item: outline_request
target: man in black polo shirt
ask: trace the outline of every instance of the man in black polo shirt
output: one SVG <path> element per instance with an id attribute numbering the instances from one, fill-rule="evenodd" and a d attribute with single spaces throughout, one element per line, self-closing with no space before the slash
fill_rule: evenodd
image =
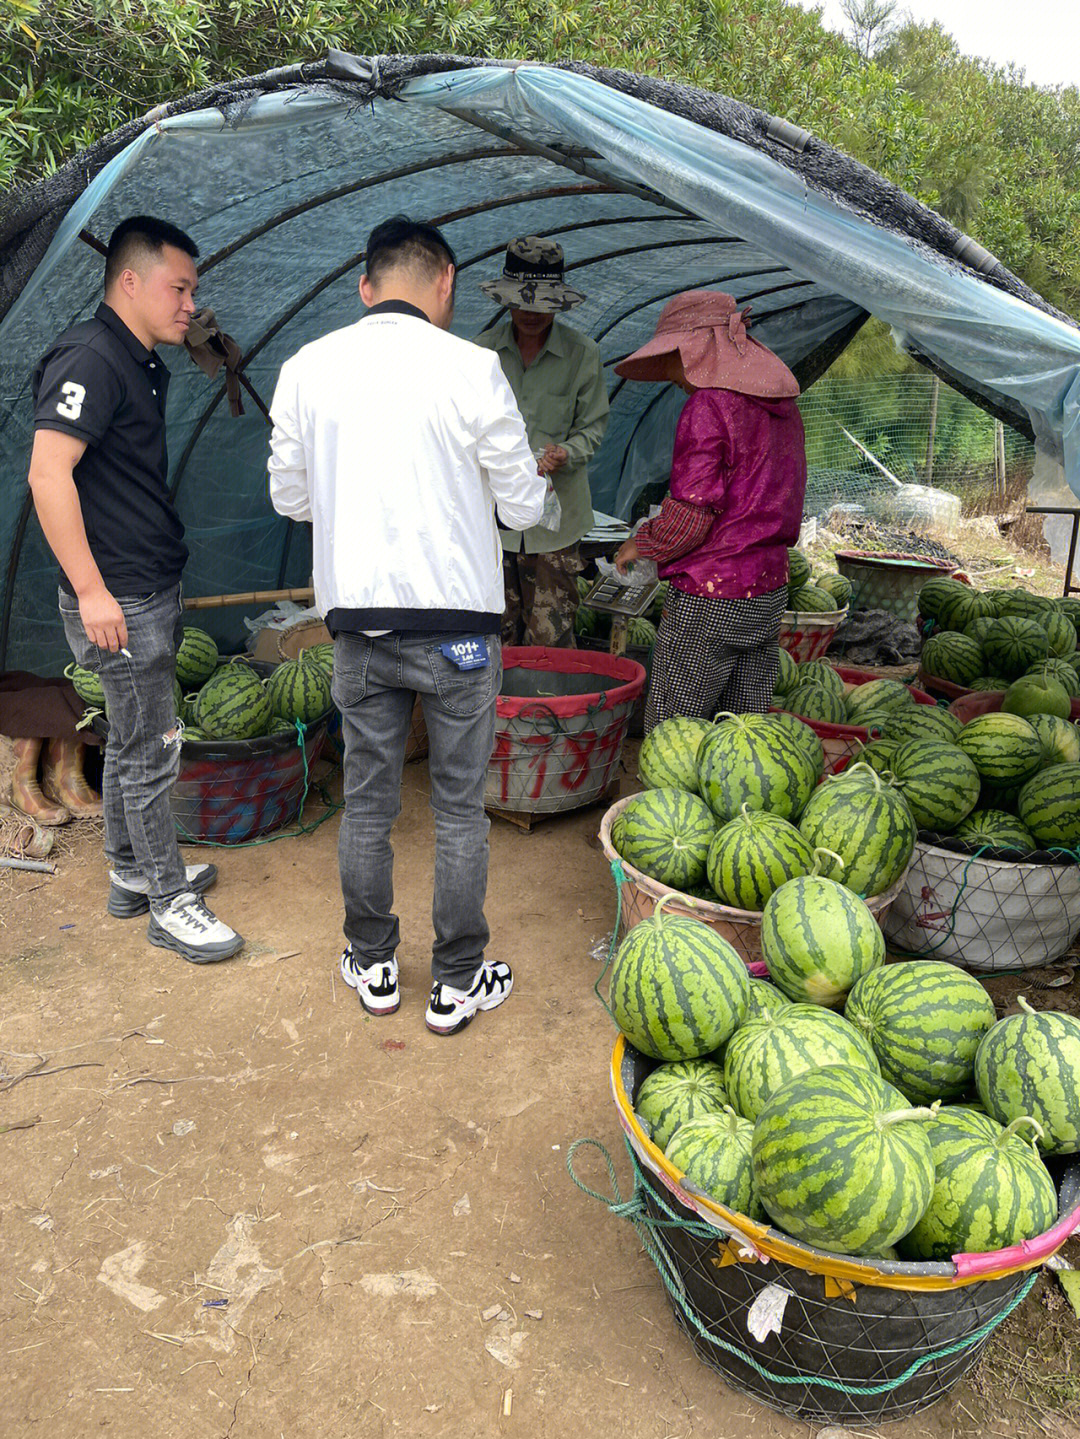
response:
<path id="1" fill-rule="evenodd" d="M 148 939 L 198 964 L 228 958 L 244 940 L 211 913 L 200 897 L 217 876 L 209 863 L 184 868 L 168 800 L 179 766 L 181 732 L 174 697 L 175 656 L 182 618 L 180 579 L 188 554 L 181 522 L 168 492 L 164 411 L 170 372 L 154 352 L 155 344 L 182 344 L 195 306 L 197 248 L 185 233 L 164 221 L 137 216 L 119 225 L 109 241 L 105 270 L 105 296 L 94 317 L 67 330 L 41 360 L 34 374 L 35 437 L 28 478 L 41 528 L 62 570 L 59 604 L 69 644 L 79 664 L 101 675 L 110 725 L 103 777 L 106 852 L 110 865 L 109 913 L 124 918 L 150 911 Z"/>

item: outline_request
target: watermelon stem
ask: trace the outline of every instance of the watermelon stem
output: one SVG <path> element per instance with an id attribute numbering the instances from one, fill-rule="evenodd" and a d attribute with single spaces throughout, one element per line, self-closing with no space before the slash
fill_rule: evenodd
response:
<path id="1" fill-rule="evenodd" d="M 902 1122 L 932 1118 L 936 1117 L 937 1109 L 935 1105 L 934 1107 L 917 1107 L 901 1109 L 881 1114 L 875 1116 L 876 1126 L 880 1129 Z"/>
<path id="2" fill-rule="evenodd" d="M 1019 1116 L 1012 1121 L 994 1141 L 998 1148 L 1004 1148 L 1006 1143 L 1021 1126 L 1030 1125 L 1035 1132 L 1031 1142 L 1034 1148 L 1036 1140 L 1040 1141 L 1044 1138 L 1045 1132 L 1043 1126 L 1031 1116 Z"/>
<path id="3" fill-rule="evenodd" d="M 835 860 L 842 870 L 846 867 L 842 856 L 831 850 L 825 847 L 818 847 L 813 850 L 814 860 L 814 864 L 811 872 L 814 877 L 821 877 L 821 866 L 819 856 L 826 855 Z"/>
<path id="4" fill-rule="evenodd" d="M 881 777 L 873 767 L 864 761 L 857 761 L 856 763 L 847 767 L 843 772 L 844 777 L 848 776 L 860 769 L 864 770 L 872 776 L 876 789 L 880 790 L 882 787 L 882 781 Z"/>
<path id="5" fill-rule="evenodd" d="M 1019 1006 L 1025 1013 L 1034 1015 L 1039 1012 L 1022 996 L 1017 996 L 1017 1002 Z"/>

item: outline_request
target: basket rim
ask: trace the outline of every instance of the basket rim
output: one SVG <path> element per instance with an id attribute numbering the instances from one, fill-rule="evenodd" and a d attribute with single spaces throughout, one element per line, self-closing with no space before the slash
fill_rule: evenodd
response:
<path id="1" fill-rule="evenodd" d="M 909 552 L 886 552 L 851 550 L 836 550 L 833 558 L 838 562 L 842 559 L 849 563 L 873 565 L 879 564 L 885 567 L 898 568 L 901 561 L 906 567 L 913 564 L 922 567 L 941 570 L 950 576 L 963 567 L 959 564 Z"/>
<path id="2" fill-rule="evenodd" d="M 329 633 L 323 618 L 309 617 L 283 629 L 278 633 L 277 642 L 277 650 L 280 661 L 294 660 L 295 656 L 286 653 L 282 646 L 286 638 L 300 634 L 307 630 L 319 628 Z"/>
<path id="3" fill-rule="evenodd" d="M 916 848 L 965 863 L 966 869 L 973 865 L 980 865 L 991 871 L 1026 869 L 1041 872 L 1051 870 L 1070 871 L 1080 873 L 1080 863 L 1050 857 L 1040 861 L 1032 861 L 1026 858 L 1012 860 L 991 858 L 984 854 L 968 854 L 963 851 L 950 849 L 923 838 L 920 831 L 916 841 Z M 1032 851 L 1037 854 L 1044 854 L 1048 851 Z M 975 848 L 987 848 L 976 844 Z"/>
<path id="4" fill-rule="evenodd" d="M 802 611 L 784 610 L 780 625 L 796 626 L 801 629 L 814 628 L 824 629 L 831 627 L 836 630 L 847 616 L 850 606 L 844 606 L 843 608 L 831 611 Z"/>

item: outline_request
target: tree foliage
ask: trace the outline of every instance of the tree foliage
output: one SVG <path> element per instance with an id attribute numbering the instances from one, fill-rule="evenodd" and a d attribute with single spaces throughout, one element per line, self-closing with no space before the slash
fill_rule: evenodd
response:
<path id="1" fill-rule="evenodd" d="M 888 176 L 966 230 L 1049 299 L 1075 312 L 1080 306 L 1080 96 L 1076 89 L 1042 89 L 1026 85 L 1022 73 L 964 57 L 941 27 L 898 23 L 891 0 L 852 0 L 853 43 L 823 28 L 818 15 L 782 0 L 276 0 L 0 0 L 0 188 L 39 178 L 94 139 L 169 98 L 220 80 L 318 56 L 331 46 L 360 53 L 449 52 L 538 60 L 576 59 L 697 84 L 786 116 Z"/>

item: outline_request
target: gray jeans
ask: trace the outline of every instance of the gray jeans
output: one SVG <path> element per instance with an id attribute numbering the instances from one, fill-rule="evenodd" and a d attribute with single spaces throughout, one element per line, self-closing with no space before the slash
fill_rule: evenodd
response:
<path id="1" fill-rule="evenodd" d="M 393 958 L 400 940 L 399 921 L 393 911 L 393 853 L 389 833 L 401 809 L 400 792 L 405 749 L 416 695 L 421 698 L 429 739 L 429 767 L 435 840 L 433 979 L 467 989 L 481 964 L 490 935 L 483 911 L 487 883 L 489 822 L 484 810 L 485 779 L 494 741 L 495 709 L 501 678 L 501 651 L 498 635 L 484 636 L 491 660 L 482 668 L 460 671 L 439 646 L 460 636 L 405 638 L 394 633 L 374 639 L 341 633 L 335 639 L 333 697 L 343 716 L 345 810 L 339 837 L 339 860 L 345 911 L 344 931 L 362 967 Z"/>
<path id="2" fill-rule="evenodd" d="M 176 650 L 183 626 L 179 585 L 144 598 L 117 597 L 126 619 L 130 657 L 98 648 L 87 639 L 76 600 L 60 590 L 59 604 L 68 642 L 78 665 L 99 675 L 108 706 L 109 734 L 105 752 L 102 787 L 106 854 L 111 867 L 120 878 L 147 878 L 153 908 L 188 888 L 170 806 L 170 793 L 179 770 L 180 740 L 171 738 L 177 728 L 174 686 Z"/>

